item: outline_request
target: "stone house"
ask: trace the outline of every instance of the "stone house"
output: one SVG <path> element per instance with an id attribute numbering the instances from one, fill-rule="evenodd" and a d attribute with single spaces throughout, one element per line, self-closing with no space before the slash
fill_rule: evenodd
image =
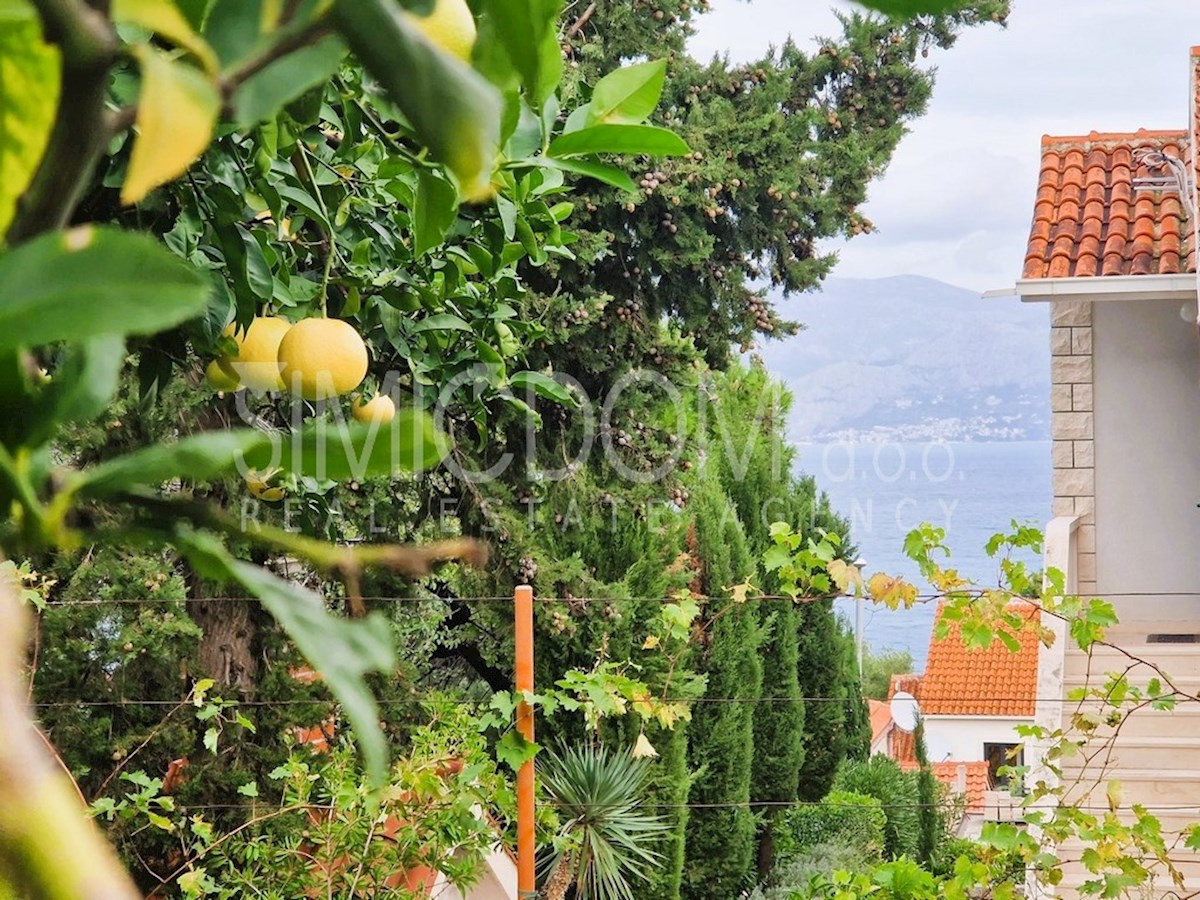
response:
<path id="1" fill-rule="evenodd" d="M 1129 681 L 1145 686 L 1160 666 L 1183 696 L 1200 693 L 1200 374 L 1197 298 L 1197 171 L 1200 106 L 1197 101 L 1200 47 L 1190 55 L 1189 115 L 1182 129 L 1045 138 L 1024 270 L 1014 292 L 1024 301 L 1049 303 L 1052 358 L 1053 517 L 1047 528 L 1046 565 L 1064 572 L 1068 592 L 1110 600 L 1121 620 L 1108 639 L 1145 664 L 1136 663 L 1116 648 L 1098 647 L 1090 656 L 1071 646 L 1060 624 L 1046 618 L 1059 637 L 1040 657 L 1035 718 L 1048 728 L 1068 727 L 1076 711 L 1088 712 L 1097 705 L 1068 701 L 1073 688 L 1102 685 L 1106 672 L 1129 668 Z M 1084 803 L 1106 808 L 1105 787 L 1113 779 L 1122 785 L 1121 816 L 1136 802 L 1156 813 L 1167 830 L 1200 820 L 1200 703 L 1181 698 L 1173 712 L 1144 707 L 1131 714 L 1116 735 L 1102 726 L 1096 739 L 1114 741 L 1097 787 L 1095 767 L 1068 760 L 1063 780 L 1088 791 Z M 1182 891 L 1159 872 L 1151 896 L 1200 890 L 1200 863 L 1194 855 L 1178 855 L 1188 885 Z M 1059 895 L 1072 896 L 1088 877 L 1082 867 L 1069 861 Z M 1076 860 L 1080 845 L 1060 848 L 1063 860 Z"/>

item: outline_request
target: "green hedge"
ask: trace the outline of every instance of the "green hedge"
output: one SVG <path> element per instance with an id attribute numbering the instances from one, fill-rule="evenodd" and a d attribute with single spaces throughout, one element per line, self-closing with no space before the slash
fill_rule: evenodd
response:
<path id="1" fill-rule="evenodd" d="M 902 856 L 917 858 L 920 827 L 918 812 L 919 802 L 916 773 L 903 771 L 894 760 L 878 754 L 865 761 L 847 760 L 839 772 L 834 786 L 838 791 L 848 791 L 872 797 L 880 802 L 885 818 L 883 851 L 886 859 L 896 859 Z"/>
<path id="2" fill-rule="evenodd" d="M 879 800 L 867 795 L 846 791 L 833 791 L 819 803 L 792 807 L 775 823 L 775 850 L 777 860 L 785 860 L 796 855 L 802 850 L 820 845 L 837 844 L 856 848 L 868 858 L 881 859 L 885 846 L 885 825 L 887 820 Z"/>

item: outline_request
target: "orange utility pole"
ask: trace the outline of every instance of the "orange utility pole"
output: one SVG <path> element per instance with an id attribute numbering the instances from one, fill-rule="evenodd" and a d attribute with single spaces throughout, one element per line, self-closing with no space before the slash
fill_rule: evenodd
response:
<path id="1" fill-rule="evenodd" d="M 535 877 L 535 837 L 534 762 L 530 760 L 522 765 L 517 775 L 517 839 L 518 895 L 522 898 L 533 898 L 536 892 Z M 533 666 L 533 594 L 531 586 L 523 585 L 515 589 L 515 684 L 517 692 L 533 692 L 534 685 Z M 516 727 L 527 741 L 534 741 L 534 711 L 528 703 L 521 701 L 517 706 Z"/>

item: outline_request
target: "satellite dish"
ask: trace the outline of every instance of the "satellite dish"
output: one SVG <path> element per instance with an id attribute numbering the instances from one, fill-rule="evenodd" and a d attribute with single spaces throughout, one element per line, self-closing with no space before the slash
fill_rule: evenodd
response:
<path id="1" fill-rule="evenodd" d="M 910 733 L 915 730 L 920 711 L 917 699 L 910 693 L 899 691 L 894 694 L 890 702 L 890 712 L 895 726 L 903 732 Z"/>

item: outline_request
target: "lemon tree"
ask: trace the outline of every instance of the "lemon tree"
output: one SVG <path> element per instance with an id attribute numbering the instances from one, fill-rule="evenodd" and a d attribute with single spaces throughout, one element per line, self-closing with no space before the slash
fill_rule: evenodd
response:
<path id="1" fill-rule="evenodd" d="M 458 366 L 483 359 L 491 365 L 490 391 L 504 389 L 504 362 L 521 358 L 513 300 L 521 293 L 515 262 L 570 250 L 561 226 L 571 205 L 557 200 L 569 171 L 625 185 L 629 176 L 598 158 L 600 153 L 677 153 L 687 148 L 669 132 L 648 127 L 634 136 L 588 134 L 566 141 L 553 92 L 561 71 L 556 4 L 485 0 L 476 6 L 478 33 L 455 4 L 404 7 L 389 0 L 318 2 L 115 0 L 109 10 L 61 0 L 8 0 L 0 6 L 0 155 L 4 176 L 0 204 L 0 402 L 9 413 L 0 427 L 0 501 L 10 513 L 0 531 L 0 548 L 11 555 L 110 542 L 171 546 L 200 574 L 256 596 L 318 669 L 355 729 L 369 773 L 383 773 L 385 746 L 365 674 L 392 666 L 391 635 L 382 619 L 336 620 L 318 597 L 238 557 L 230 542 L 303 558 L 318 571 L 353 582 L 361 566 L 380 563 L 419 573 L 444 549 L 331 546 L 270 526 L 247 531 L 218 507 L 163 485 L 195 485 L 240 474 L 249 489 L 268 497 L 276 472 L 334 480 L 428 469 L 448 447 L 421 409 L 390 410 L 377 398 L 359 405 L 361 422 L 343 426 L 316 418 L 308 425 L 189 433 L 81 468 L 65 465 L 53 448 L 63 426 L 93 419 L 109 406 L 131 357 L 148 400 L 192 351 L 213 388 L 277 394 L 293 374 L 301 397 L 326 400 L 358 388 L 367 371 L 368 347 L 387 347 L 415 379 L 436 383 Z M 73 799 L 24 730 L 16 726 L 1 737 L 0 894 L 75 898 L 103 884 L 108 897 L 136 895 L 92 832 L 69 812 Z M 14 711 L 21 626 L 6 617 L 0 703 Z M 453 253 L 436 252 L 451 234 L 475 236 Z"/>

